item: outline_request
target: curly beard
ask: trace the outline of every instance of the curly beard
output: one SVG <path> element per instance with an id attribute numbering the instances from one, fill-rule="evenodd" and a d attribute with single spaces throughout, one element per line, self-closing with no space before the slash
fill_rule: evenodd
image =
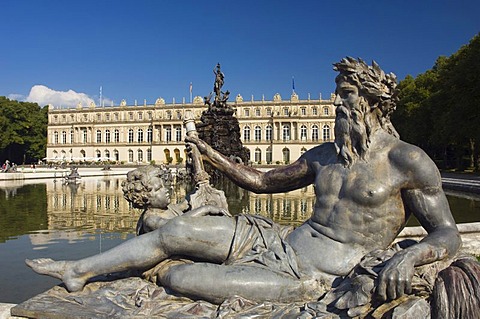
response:
<path id="1" fill-rule="evenodd" d="M 368 116 L 369 108 L 368 102 L 362 97 L 361 101 L 350 110 L 346 107 L 341 105 L 336 108 L 335 137 L 335 144 L 338 156 L 345 165 L 347 167 L 351 167 L 359 158 L 365 160 L 365 155 L 368 149 L 370 142 L 371 126 L 371 117 Z"/>

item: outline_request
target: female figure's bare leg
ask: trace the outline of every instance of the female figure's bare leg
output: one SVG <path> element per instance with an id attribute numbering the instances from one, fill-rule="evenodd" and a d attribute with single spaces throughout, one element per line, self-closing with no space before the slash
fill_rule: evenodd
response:
<path id="1" fill-rule="evenodd" d="M 148 269 L 172 255 L 202 259 L 209 262 L 220 263 L 227 259 L 235 228 L 235 220 L 231 218 L 214 216 L 194 217 L 181 216 L 171 220 L 155 231 L 138 236 L 102 253 L 76 261 L 56 261 L 49 259 L 26 260 L 27 265 L 38 273 L 48 275 L 62 280 L 70 291 L 76 291 L 82 289 L 88 279 L 103 274 L 133 269 Z"/>

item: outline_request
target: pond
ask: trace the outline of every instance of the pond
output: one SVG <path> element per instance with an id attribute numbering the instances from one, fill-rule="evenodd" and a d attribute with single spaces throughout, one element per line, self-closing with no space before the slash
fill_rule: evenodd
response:
<path id="1" fill-rule="evenodd" d="M 24 264 L 25 258 L 33 258 L 50 257 L 54 259 L 79 259 L 108 249 L 133 236 L 136 224 L 140 211 L 131 207 L 123 197 L 121 184 L 125 177 L 97 178 L 91 177 L 83 178 L 79 185 L 63 185 L 60 181 L 48 180 L 38 181 L 0 182 L 0 302 L 9 303 L 20 303 L 60 283 L 60 281 L 46 276 L 37 275 Z M 309 187 L 289 193 L 261 195 L 248 192 L 228 183 L 216 186 L 225 191 L 231 213 L 251 213 L 258 212 L 282 224 L 291 224 L 298 225 L 308 218 L 314 204 L 313 188 Z M 480 199 L 459 194 L 448 195 L 451 208 L 458 223 L 480 221 Z M 189 190 L 183 185 L 176 185 L 171 201 L 180 201 Z M 407 225 L 413 226 L 419 224 L 412 218 Z"/>

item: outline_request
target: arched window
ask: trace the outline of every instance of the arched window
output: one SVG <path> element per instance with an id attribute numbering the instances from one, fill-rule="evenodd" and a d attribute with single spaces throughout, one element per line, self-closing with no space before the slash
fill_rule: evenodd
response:
<path id="1" fill-rule="evenodd" d="M 261 141 L 262 137 L 262 130 L 260 126 L 255 126 L 255 130 L 254 128 L 255 134 L 255 141 Z"/>
<path id="2" fill-rule="evenodd" d="M 99 150 L 97 150 L 95 151 L 97 160 L 100 160 L 101 158 L 101 151 Z"/>
<path id="3" fill-rule="evenodd" d="M 152 160 L 152 150 L 149 148 L 146 153 L 147 153 L 147 162 L 151 162 Z"/>
<path id="4" fill-rule="evenodd" d="M 137 139 L 138 143 L 142 143 L 144 141 L 143 130 L 144 129 L 138 129 L 137 132 Z M 139 114 L 141 114 L 140 112 Z"/>
<path id="5" fill-rule="evenodd" d="M 119 161 L 119 154 L 118 150 L 114 150 L 113 152 L 115 161 Z"/>
<path id="6" fill-rule="evenodd" d="M 62 142 L 63 144 L 67 144 L 67 133 L 66 131 L 62 131 Z"/>
<path id="7" fill-rule="evenodd" d="M 134 160 L 134 155 L 133 150 L 129 150 L 128 153 L 128 160 L 129 162 L 133 162 Z"/>
<path id="8" fill-rule="evenodd" d="M 290 151 L 289 149 L 285 147 L 282 151 L 283 156 L 283 160 L 285 164 L 288 164 L 290 161 Z"/>
<path id="9" fill-rule="evenodd" d="M 272 132 L 272 127 L 271 125 L 267 125 L 266 128 L 266 139 L 267 141 L 271 141 L 273 137 Z"/>
<path id="10" fill-rule="evenodd" d="M 86 129 L 81 130 L 83 131 L 83 141 L 81 142 L 86 143 L 87 143 L 88 137 L 88 133 L 87 129 Z"/>
<path id="11" fill-rule="evenodd" d="M 284 124 L 282 128 L 283 128 L 282 131 L 283 132 L 282 137 L 283 141 L 289 141 L 290 139 L 290 126 L 288 124 Z"/>
<path id="12" fill-rule="evenodd" d="M 317 125 L 313 125 L 312 128 L 312 141 L 318 141 L 319 139 L 319 132 L 318 127 Z"/>
<path id="13" fill-rule="evenodd" d="M 262 160 L 261 155 L 261 151 L 258 147 L 257 149 L 256 147 L 254 155 L 255 161 L 255 162 L 260 164 Z"/>
<path id="14" fill-rule="evenodd" d="M 111 141 L 111 137 L 110 130 L 106 130 L 105 133 L 105 143 L 110 143 Z"/>
<path id="15" fill-rule="evenodd" d="M 139 149 L 137 152 L 137 158 L 138 162 L 143 162 L 143 151 Z"/>
<path id="16" fill-rule="evenodd" d="M 73 128 L 70 132 L 70 142 L 72 145 L 75 141 L 74 140 L 74 131 Z"/>
<path id="17" fill-rule="evenodd" d="M 152 142 L 153 138 L 152 140 L 153 136 L 153 131 L 152 127 L 149 127 L 147 131 L 147 142 L 150 142 L 148 143 Z M 149 114 L 151 114 L 150 112 Z"/>
<path id="18" fill-rule="evenodd" d="M 96 133 L 96 141 L 97 143 L 101 143 L 102 141 L 102 134 L 101 130 L 97 130 Z"/>
<path id="19" fill-rule="evenodd" d="M 128 141 L 129 143 L 133 143 L 134 139 L 134 131 L 133 129 L 129 129 L 128 134 Z M 133 163 L 133 160 L 132 161 Z"/>
<path id="20" fill-rule="evenodd" d="M 272 148 L 273 147 L 269 146 L 266 151 L 266 160 L 267 164 L 271 164 L 272 162 Z"/>
<path id="21" fill-rule="evenodd" d="M 59 142 L 59 135 L 58 131 L 55 131 L 54 134 L 54 144 L 58 144 Z"/>
<path id="22" fill-rule="evenodd" d="M 250 131 L 251 131 L 249 126 L 245 126 L 243 131 L 244 137 L 244 141 L 250 141 Z"/>
<path id="23" fill-rule="evenodd" d="M 116 129 L 114 131 L 114 141 L 115 143 L 119 143 L 120 142 L 120 138 L 119 138 L 120 136 L 119 131 L 120 130 Z"/>
<path id="24" fill-rule="evenodd" d="M 304 125 L 302 125 L 300 129 L 300 138 L 302 141 L 306 141 L 307 137 L 307 127 Z"/>
<path id="25" fill-rule="evenodd" d="M 322 131 L 323 129 L 323 140 L 325 141 L 329 141 L 331 137 L 330 136 L 330 129 L 329 125 L 324 125 Z"/>
<path id="26" fill-rule="evenodd" d="M 104 153 L 106 160 L 110 160 L 110 151 L 109 150 L 105 150 Z"/>

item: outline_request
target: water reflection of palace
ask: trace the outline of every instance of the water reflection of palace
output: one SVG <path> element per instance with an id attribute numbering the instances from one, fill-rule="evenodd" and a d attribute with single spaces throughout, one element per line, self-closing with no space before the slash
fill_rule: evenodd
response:
<path id="1" fill-rule="evenodd" d="M 79 184 L 48 183 L 46 188 L 47 202 L 48 229 L 63 230 L 83 230 L 89 232 L 94 232 L 99 230 L 106 232 L 133 233 L 141 211 L 132 207 L 129 202 L 123 198 L 122 183 L 126 177 L 110 177 L 108 178 L 83 178 Z M 185 198 L 185 191 L 180 188 L 173 191 L 172 202 L 176 202 L 178 198 Z"/>
<path id="2" fill-rule="evenodd" d="M 281 224 L 296 225 L 300 224 L 311 216 L 315 202 L 315 197 L 312 184 L 309 186 L 301 189 L 286 193 L 278 194 L 259 194 L 249 193 L 249 205 L 244 208 L 244 213 L 257 214 L 268 217 Z"/>
<path id="3" fill-rule="evenodd" d="M 126 178 L 112 177 L 107 179 L 103 178 L 96 179 L 90 178 L 83 179 L 80 184 L 46 183 L 48 227 L 49 230 L 80 230 L 88 232 L 95 232 L 99 230 L 103 232 L 133 233 L 141 211 L 133 208 L 123 197 L 121 182 Z M 284 224 L 299 224 L 311 215 L 315 201 L 313 186 L 291 192 L 279 194 L 260 194 L 248 193 L 244 205 L 241 209 L 242 213 L 259 214 L 271 218 L 277 222 Z M 172 202 L 177 202 L 185 198 L 186 190 L 184 186 L 178 184 L 173 191 Z"/>

